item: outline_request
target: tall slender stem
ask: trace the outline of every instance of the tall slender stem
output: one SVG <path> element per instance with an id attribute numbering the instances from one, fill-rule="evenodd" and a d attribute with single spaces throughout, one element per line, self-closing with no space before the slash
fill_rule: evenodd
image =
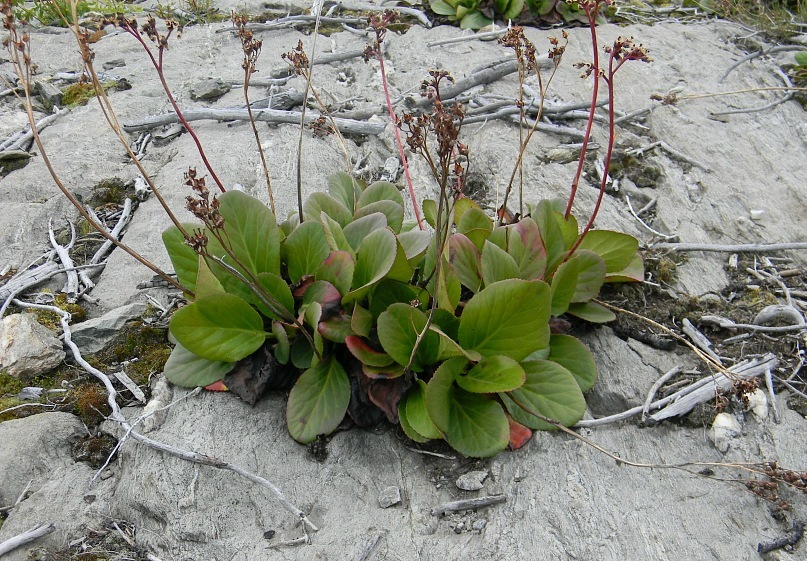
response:
<path id="1" fill-rule="evenodd" d="M 609 136 L 606 154 L 604 162 L 604 169 L 601 180 L 597 201 L 588 221 L 582 232 L 569 252 L 570 257 L 582 242 L 584 238 L 593 225 L 600 208 L 606 189 L 609 177 L 609 170 L 616 138 L 615 123 L 614 92 L 613 78 L 621 63 L 614 68 L 614 57 L 615 51 L 612 51 L 609 56 L 608 71 L 608 77 L 604 78 L 608 87 L 608 92 L 609 96 L 608 105 Z"/>
<path id="2" fill-rule="evenodd" d="M 393 130 L 397 148 L 400 156 L 409 194 L 418 226 L 422 231 L 424 228 L 423 221 L 421 217 L 418 203 L 411 178 L 405 153 L 399 130 L 396 125 L 397 119 L 394 112 L 388 87 L 388 84 L 383 57 L 383 54 L 379 45 L 377 56 L 379 61 L 382 78 L 382 82 L 387 109 L 393 124 Z"/>
<path id="3" fill-rule="evenodd" d="M 600 75 L 599 60 L 599 52 L 596 28 L 596 21 L 598 10 L 600 0 L 594 0 L 591 2 L 583 2 L 580 4 L 586 13 L 590 29 L 593 57 L 593 89 L 590 108 L 577 168 L 572 184 L 570 194 L 565 213 L 565 219 L 569 218 L 582 174 L 594 120 L 595 113 L 597 105 Z"/>
<path id="4" fill-rule="evenodd" d="M 199 154 L 208 172 L 221 192 L 227 192 L 225 188 L 209 162 L 200 140 L 193 129 L 186 120 L 173 95 L 168 85 L 164 74 L 163 61 L 164 46 L 158 46 L 158 59 L 156 59 L 137 28 L 127 26 L 123 29 L 134 37 L 143 47 L 156 71 L 159 79 L 167 98 L 171 104 L 180 122 L 193 140 L 197 148 Z"/>

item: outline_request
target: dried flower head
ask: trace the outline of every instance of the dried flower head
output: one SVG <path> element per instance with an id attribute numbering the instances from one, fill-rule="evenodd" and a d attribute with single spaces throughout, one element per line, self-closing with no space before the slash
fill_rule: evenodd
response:
<path id="1" fill-rule="evenodd" d="M 262 46 L 262 41 L 254 38 L 253 32 L 247 29 L 248 19 L 247 15 L 239 15 L 232 11 L 231 20 L 236 29 L 241 42 L 244 55 L 244 59 L 242 63 L 242 68 L 250 75 L 257 71 L 256 67 Z"/>
<path id="2" fill-rule="evenodd" d="M 536 51 L 534 44 L 525 36 L 522 26 L 513 26 L 497 41 L 502 45 L 513 50 L 520 65 L 525 71 L 532 71 L 537 68 Z"/>
<path id="3" fill-rule="evenodd" d="M 652 62 L 652 60 L 648 55 L 647 51 L 641 44 L 636 45 L 632 37 L 626 38 L 619 36 L 612 47 L 607 46 L 604 48 L 605 52 L 611 54 L 612 58 L 617 61 L 638 60 L 644 62 Z"/>
<path id="4" fill-rule="evenodd" d="M 375 58 L 379 56 L 381 52 L 381 43 L 383 43 L 389 25 L 396 21 L 398 16 L 395 11 L 386 10 L 380 14 L 376 13 L 369 16 L 367 20 L 367 25 L 375 33 L 375 40 L 364 49 L 363 56 L 365 62 L 369 62 L 370 58 Z"/>
<path id="5" fill-rule="evenodd" d="M 302 40 L 298 40 L 296 48 L 289 52 L 281 54 L 281 58 L 290 64 L 295 74 L 299 76 L 304 76 L 309 67 L 309 60 L 303 48 Z"/>

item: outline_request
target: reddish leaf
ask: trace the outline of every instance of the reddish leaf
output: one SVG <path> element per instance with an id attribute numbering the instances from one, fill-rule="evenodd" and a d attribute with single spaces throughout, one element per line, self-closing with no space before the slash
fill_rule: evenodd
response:
<path id="1" fill-rule="evenodd" d="M 507 418 L 510 430 L 509 443 L 510 448 L 514 450 L 518 449 L 526 444 L 532 438 L 532 430 L 516 422 L 508 414 Z"/>
<path id="2" fill-rule="evenodd" d="M 398 406 L 400 401 L 405 393 L 412 384 L 406 377 L 401 376 L 392 380 L 378 379 L 370 380 L 367 389 L 367 394 L 371 402 L 383 411 L 390 422 L 398 424 Z"/>
<path id="3" fill-rule="evenodd" d="M 368 342 L 360 337 L 351 335 L 345 338 L 345 342 L 348 349 L 354 357 L 364 364 L 369 366 L 382 367 L 388 366 L 394 362 L 390 356 L 382 351 L 372 348 Z"/>
<path id="4" fill-rule="evenodd" d="M 302 298 L 310 286 L 310 285 L 314 283 L 316 279 L 313 275 L 305 275 L 300 281 L 298 285 L 294 287 L 293 294 L 294 298 L 298 299 Z"/>
<path id="5" fill-rule="evenodd" d="M 212 391 L 224 392 L 229 391 L 228 387 L 224 383 L 222 380 L 215 382 L 204 387 L 205 390 Z"/>

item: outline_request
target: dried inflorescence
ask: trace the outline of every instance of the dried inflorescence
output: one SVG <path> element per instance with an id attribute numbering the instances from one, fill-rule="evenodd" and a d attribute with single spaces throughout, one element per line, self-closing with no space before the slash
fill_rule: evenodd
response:
<path id="1" fill-rule="evenodd" d="M 336 133 L 336 129 L 332 125 L 328 123 L 326 117 L 323 115 L 319 115 L 316 119 L 312 120 L 307 126 L 313 133 L 315 137 L 322 138 Z"/>
<path id="2" fill-rule="evenodd" d="M 247 15 L 239 15 L 232 11 L 231 20 L 237 30 L 237 34 L 241 42 L 244 55 L 244 59 L 242 63 L 242 68 L 250 75 L 257 71 L 256 67 L 262 46 L 262 41 L 254 38 L 254 34 L 246 28 L 249 21 Z M 301 49 L 301 42 L 297 47 Z"/>
<path id="3" fill-rule="evenodd" d="M 625 38 L 620 36 L 614 43 L 613 47 L 604 47 L 605 52 L 611 54 L 612 58 L 620 63 L 629 60 L 636 60 L 644 62 L 651 62 L 652 60 L 648 55 L 647 51 L 641 43 L 637 45 L 632 37 Z"/>
<path id="4" fill-rule="evenodd" d="M 790 504 L 779 496 L 779 484 L 783 483 L 803 493 L 807 493 L 807 472 L 798 472 L 788 469 L 780 468 L 775 460 L 764 464 L 763 471 L 768 481 L 753 479 L 745 482 L 746 488 L 761 498 L 773 504 L 778 508 L 782 510 L 787 510 L 791 508 Z"/>
<path id="5" fill-rule="evenodd" d="M 186 199 L 186 208 L 196 217 L 202 221 L 207 228 L 214 230 L 223 228 L 225 222 L 219 211 L 219 201 L 216 195 L 211 198 L 204 177 L 199 177 L 195 168 L 189 168 L 184 175 L 185 185 L 189 186 L 196 193 L 195 197 L 189 195 Z M 198 253 L 204 251 L 208 241 L 206 234 L 199 229 L 191 235 L 186 235 L 186 243 Z"/>
<path id="6" fill-rule="evenodd" d="M 533 43 L 525 36 L 522 26 L 513 26 L 497 41 L 503 46 L 513 50 L 519 63 L 519 66 L 523 68 L 527 71 L 532 71 L 537 70 L 537 66 L 536 49 Z"/>
<path id="7" fill-rule="evenodd" d="M 456 180 L 455 189 L 458 196 L 468 165 L 469 150 L 468 145 L 458 142 L 465 114 L 465 106 L 459 102 L 448 106 L 442 102 L 440 92 L 441 82 L 446 81 L 453 83 L 453 78 L 446 70 L 430 70 L 428 78 L 424 79 L 421 85 L 421 96 L 431 100 L 433 105 L 431 112 L 417 115 L 405 112 L 401 118 L 396 120 L 396 126 L 406 134 L 406 142 L 411 150 L 422 155 L 429 164 L 436 179 L 441 185 L 448 184 L 448 173 L 451 172 Z M 437 163 L 432 157 L 430 150 L 430 135 L 434 136 L 436 145 Z"/>
<path id="8" fill-rule="evenodd" d="M 309 67 L 309 60 L 303 48 L 302 40 L 298 40 L 298 44 L 292 51 L 282 54 L 281 58 L 289 63 L 292 67 L 296 75 L 304 77 Z"/>
<path id="9" fill-rule="evenodd" d="M 368 27 L 375 33 L 375 40 L 364 49 L 363 56 L 365 62 L 369 62 L 370 59 L 380 56 L 381 52 L 381 44 L 383 43 L 388 27 L 397 20 L 398 14 L 393 11 L 387 10 L 380 14 L 376 13 L 369 16 L 367 20 Z"/>
<path id="10" fill-rule="evenodd" d="M 22 67 L 30 71 L 32 67 L 30 55 L 30 36 L 24 32 L 22 34 L 18 33 L 17 26 L 14 15 L 11 1 L 4 1 L 0 7 L 3 17 L 3 27 L 9 32 L 9 36 L 3 39 L 3 45 L 11 54 L 19 56 Z"/>

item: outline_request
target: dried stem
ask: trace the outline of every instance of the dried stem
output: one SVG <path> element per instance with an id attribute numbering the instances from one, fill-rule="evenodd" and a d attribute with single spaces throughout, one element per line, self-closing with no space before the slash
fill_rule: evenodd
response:
<path id="1" fill-rule="evenodd" d="M 100 224 L 96 222 L 70 190 L 64 185 L 52 164 L 36 127 L 36 121 L 33 114 L 30 75 L 31 66 L 29 36 L 24 33 L 22 37 L 18 34 L 12 10 L 10 4 L 4 4 L 3 8 L 4 26 L 10 33 L 7 45 L 11 60 L 23 89 L 25 98 L 23 102 L 33 136 L 43 162 L 57 186 L 84 219 L 90 224 L 106 239 L 124 251 L 175 287 L 192 296 L 192 292 L 185 288 L 169 275 L 128 246 L 122 243 L 113 236 Z"/>
<path id="2" fill-rule="evenodd" d="M 244 60 L 241 66 L 244 70 L 243 91 L 250 124 L 255 138 L 267 185 L 270 205 L 273 214 L 276 214 L 275 204 L 268 167 L 255 120 L 253 115 L 248 91 L 252 74 L 257 71 L 256 66 L 262 45 L 262 41 L 254 39 L 252 32 L 246 30 L 247 16 L 238 16 L 234 11 L 231 16 L 233 24 L 237 26 L 239 37 L 242 43 L 242 49 L 244 53 Z"/>
<path id="3" fill-rule="evenodd" d="M 121 16 L 115 23 L 124 31 L 128 33 L 140 43 L 150 60 L 152 65 L 155 69 L 166 96 L 182 125 L 192 138 L 199 154 L 207 170 L 222 193 L 227 191 L 209 162 L 200 140 L 193 129 L 185 119 L 165 78 L 163 60 L 164 52 L 167 47 L 170 36 L 177 27 L 177 23 L 170 20 L 166 21 L 168 32 L 164 35 L 158 32 L 156 28 L 156 21 L 151 15 L 142 29 L 157 46 L 157 58 L 146 42 L 137 26 L 136 19 L 129 20 Z"/>

